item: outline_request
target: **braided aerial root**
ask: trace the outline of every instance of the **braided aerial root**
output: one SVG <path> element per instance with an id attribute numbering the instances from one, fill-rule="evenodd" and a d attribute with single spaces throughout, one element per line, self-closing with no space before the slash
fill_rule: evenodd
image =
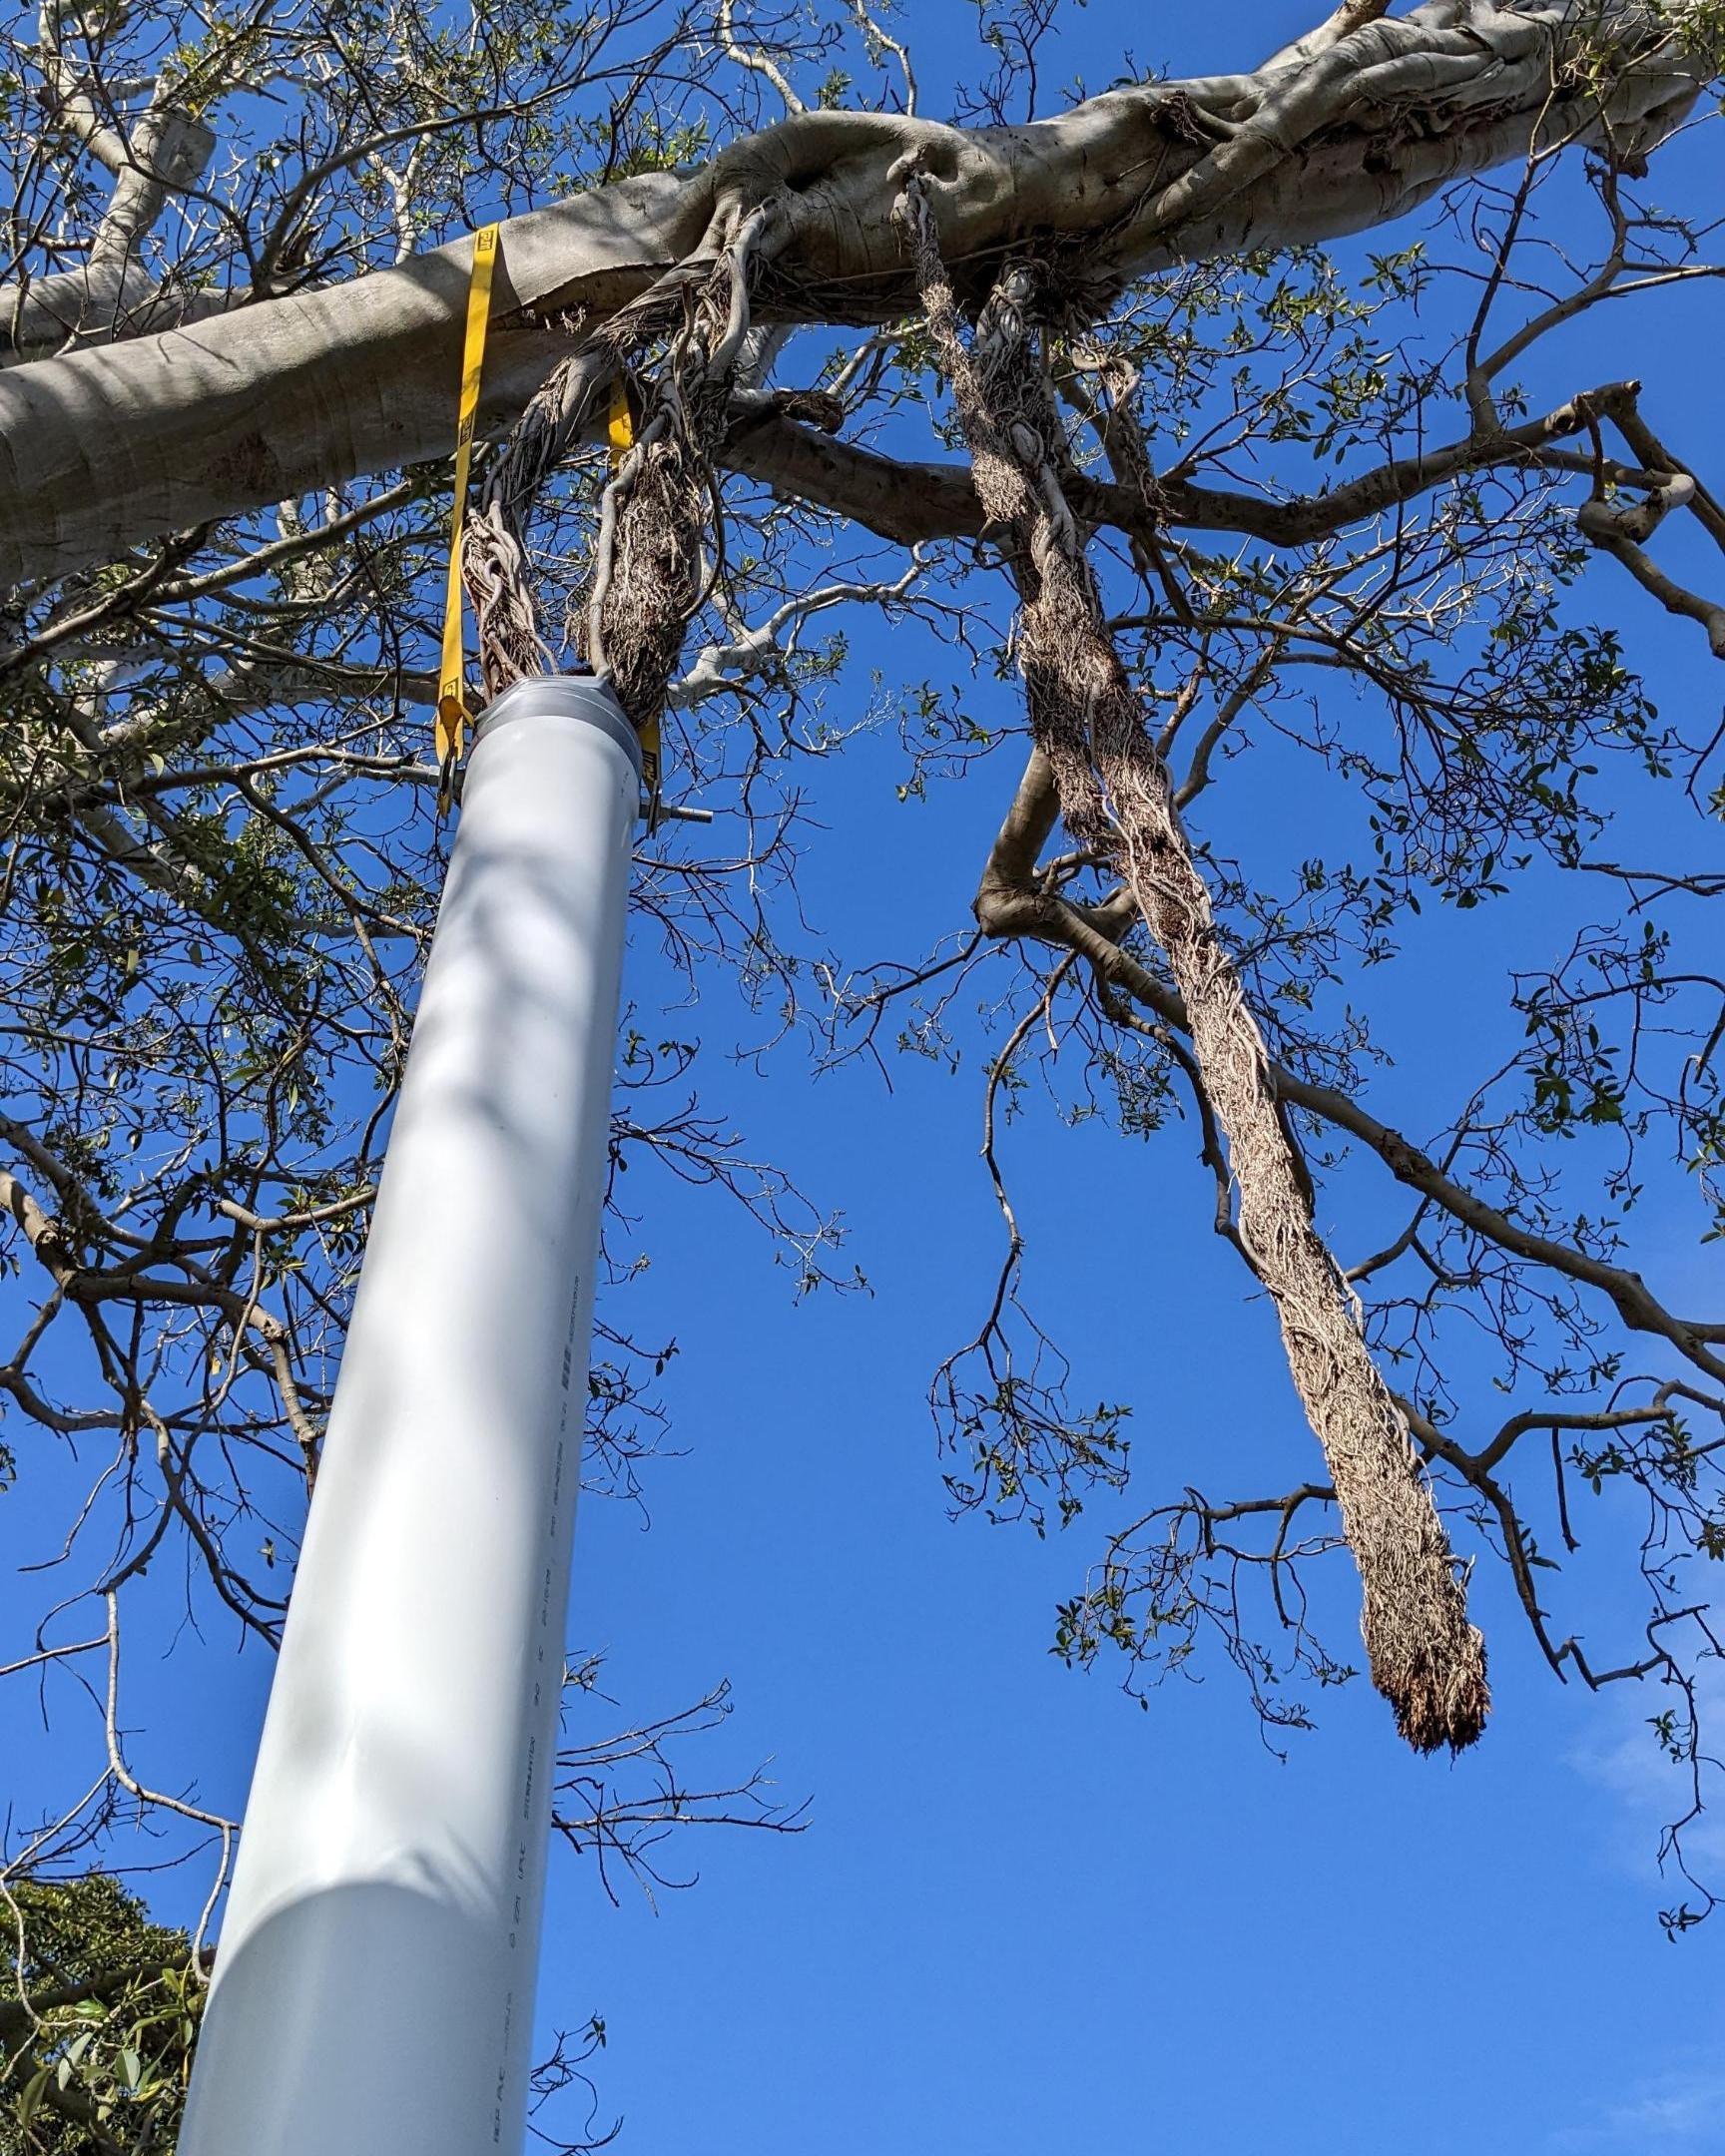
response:
<path id="1" fill-rule="evenodd" d="M 913 169 L 906 177 L 896 219 L 913 262 L 928 325 L 972 452 L 975 490 L 1011 555 L 1022 601 L 1019 647 L 1031 732 L 1052 770 L 1064 819 L 1077 843 L 1117 862 L 1185 1000 L 1199 1072 L 1229 1146 L 1241 1246 L 1273 1299 L 1294 1382 L 1325 1453 L 1364 1590 L 1363 1631 L 1374 1683 L 1393 1706 L 1401 1733 L 1416 1750 L 1460 1749 L 1478 1738 L 1489 1708 L 1483 1641 L 1469 1621 L 1456 1563 L 1402 1415 L 1363 1339 L 1358 1302 L 1314 1225 L 1288 1134 L 1278 1113 L 1269 1055 L 1174 804 L 1172 782 L 1108 629 L 1081 530 L 1060 480 L 1060 424 L 1043 362 L 1027 326 L 1036 281 L 1028 270 L 1007 268 L 993 289 L 966 349 L 924 186 Z"/>
<path id="2" fill-rule="evenodd" d="M 638 732 L 661 717 L 689 623 L 703 601 L 703 535 L 717 514 L 714 456 L 723 441 L 732 380 L 749 326 L 750 275 L 773 223 L 769 210 L 721 213 L 732 231 L 725 245 L 676 266 L 635 301 L 582 340 L 547 378 L 486 470 L 463 549 L 462 576 L 475 611 L 482 677 L 488 699 L 521 678 L 555 669 L 539 627 L 524 529 L 540 491 L 581 433 L 600 390 L 627 371 L 631 352 L 663 338 L 666 350 L 652 373 L 629 376 L 639 414 L 634 440 L 605 488 L 586 623 L 587 656 L 597 678 L 609 680 Z"/>
<path id="3" fill-rule="evenodd" d="M 756 253 L 768 228 L 769 212 L 759 208 L 747 214 L 700 281 L 681 286 L 682 316 L 653 375 L 633 383 L 640 407 L 634 439 L 604 493 L 592 591 L 587 610 L 589 656 L 597 674 L 609 680 L 636 729 L 644 731 L 659 720 L 690 621 L 705 597 L 703 562 L 708 525 L 719 531 L 715 457 L 724 439 L 732 381 L 750 324 L 750 280 Z"/>
<path id="4" fill-rule="evenodd" d="M 604 362 L 591 351 L 580 349 L 559 363 L 528 404 L 505 443 L 488 464 L 462 546 L 462 578 L 474 611 L 482 681 L 488 701 L 519 679 L 555 671 L 555 661 L 542 636 L 531 581 L 524 526 L 543 486 L 571 444 L 604 374 Z"/>

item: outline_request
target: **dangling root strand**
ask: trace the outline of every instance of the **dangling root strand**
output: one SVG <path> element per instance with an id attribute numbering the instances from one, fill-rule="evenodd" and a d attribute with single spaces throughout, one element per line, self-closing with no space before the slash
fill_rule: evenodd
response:
<path id="1" fill-rule="evenodd" d="M 1401 1734 L 1419 1752 L 1468 1746 L 1479 1736 L 1489 1708 L 1483 1640 L 1467 1618 L 1463 1583 L 1401 1413 L 1363 1341 L 1358 1304 L 1312 1220 L 1291 1144 L 1278 1113 L 1269 1056 L 1174 804 L 1172 783 L 1108 630 L 1082 533 L 1063 492 L 1064 439 L 1045 370 L 1026 325 L 1036 284 L 1030 270 L 1009 267 L 996 284 L 966 349 L 923 182 L 908 174 L 897 217 L 915 267 L 928 326 L 953 389 L 984 511 L 1009 548 L 1022 599 L 1019 649 L 1032 734 L 1053 772 L 1063 816 L 1077 843 L 1117 862 L 1185 1000 L 1201 1079 L 1229 1145 L 1241 1245 L 1273 1299 L 1295 1386 L 1326 1455 L 1364 1590 L 1363 1631 L 1374 1683 L 1393 1706 Z"/>

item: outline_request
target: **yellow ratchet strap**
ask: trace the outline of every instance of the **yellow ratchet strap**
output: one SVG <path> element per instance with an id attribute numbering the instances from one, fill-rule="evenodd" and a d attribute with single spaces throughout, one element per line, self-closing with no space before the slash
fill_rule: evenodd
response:
<path id="1" fill-rule="evenodd" d="M 471 718 L 464 687 L 462 547 L 468 484 L 499 230 L 494 223 L 475 235 L 467 304 L 453 494 L 449 563 L 444 614 L 435 737 L 436 758 L 440 774 L 439 810 L 446 809 L 451 796 L 454 772 L 464 750 L 466 728 Z"/>
<path id="2" fill-rule="evenodd" d="M 632 409 L 629 402 L 626 377 L 620 372 L 614 376 L 611 389 L 607 438 L 610 470 L 614 476 L 635 440 Z"/>
<path id="3" fill-rule="evenodd" d="M 614 476 L 635 441 L 634 424 L 626 377 L 620 370 L 612 381 L 607 435 L 610 471 Z M 647 798 L 647 820 L 649 833 L 657 829 L 660 811 L 662 764 L 659 720 L 654 719 L 640 735 L 644 788 Z"/>

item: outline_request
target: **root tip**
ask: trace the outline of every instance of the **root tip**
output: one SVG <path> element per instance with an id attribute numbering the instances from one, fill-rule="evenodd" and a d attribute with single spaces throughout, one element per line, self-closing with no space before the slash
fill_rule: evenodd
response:
<path id="1" fill-rule="evenodd" d="M 1428 1657 L 1399 1673 L 1399 1681 L 1381 1686 L 1393 1706 L 1400 1735 L 1417 1753 L 1432 1754 L 1446 1748 L 1453 1756 L 1475 1743 L 1482 1734 L 1490 1709 L 1483 1639 L 1470 1625 L 1454 1656 L 1440 1661 Z"/>

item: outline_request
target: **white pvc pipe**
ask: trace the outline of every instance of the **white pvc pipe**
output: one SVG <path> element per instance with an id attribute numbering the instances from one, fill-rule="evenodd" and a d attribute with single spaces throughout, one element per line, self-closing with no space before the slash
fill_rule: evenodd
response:
<path id="1" fill-rule="evenodd" d="M 182 2156 L 472 2156 L 521 2148 L 614 1050 L 630 847 L 640 792 L 635 738 L 607 690 L 567 679 L 520 684 L 494 705 L 476 744 L 260 1752 L 179 2148 Z"/>

